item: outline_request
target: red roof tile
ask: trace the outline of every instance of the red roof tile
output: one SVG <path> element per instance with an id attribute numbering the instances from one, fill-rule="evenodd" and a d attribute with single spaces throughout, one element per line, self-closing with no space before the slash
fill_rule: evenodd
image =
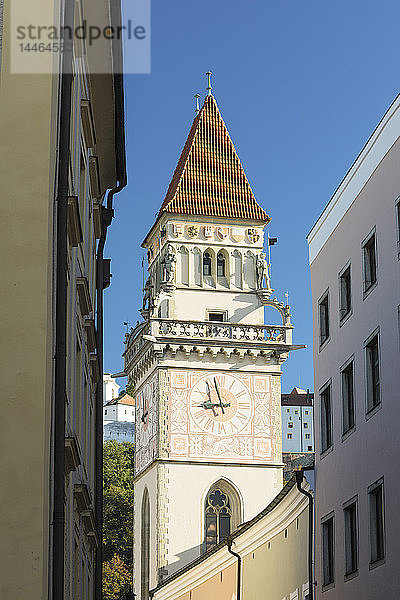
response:
<path id="1" fill-rule="evenodd" d="M 270 218 L 257 202 L 255 198 L 213 95 L 207 96 L 199 113 L 195 118 L 158 216 L 165 212 L 179 214 L 187 214 L 257 220 L 269 222 Z"/>
<path id="2" fill-rule="evenodd" d="M 134 398 L 130 396 L 131 395 L 125 393 L 125 394 L 116 398 L 114 398 L 105 404 L 105 406 L 118 404 L 122 404 L 134 406 L 135 402 Z"/>

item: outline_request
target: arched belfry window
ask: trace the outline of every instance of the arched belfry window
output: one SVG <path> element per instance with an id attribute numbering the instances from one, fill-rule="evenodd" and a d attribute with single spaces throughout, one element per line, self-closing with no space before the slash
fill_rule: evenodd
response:
<path id="1" fill-rule="evenodd" d="M 222 253 L 219 253 L 217 257 L 217 277 L 225 277 L 225 258 Z"/>
<path id="2" fill-rule="evenodd" d="M 140 595 L 141 600 L 148 600 L 149 596 L 149 580 L 150 558 L 150 505 L 148 492 L 146 487 L 143 494 L 141 516 L 141 597 Z"/>
<path id="3" fill-rule="evenodd" d="M 211 262 L 211 257 L 209 253 L 205 252 L 203 256 L 203 276 L 210 276 L 212 275 Z"/>
<path id="4" fill-rule="evenodd" d="M 205 549 L 206 551 L 228 537 L 233 530 L 238 526 L 240 518 L 240 499 L 235 489 L 227 481 L 221 480 L 213 485 L 206 497 L 205 506 Z"/>

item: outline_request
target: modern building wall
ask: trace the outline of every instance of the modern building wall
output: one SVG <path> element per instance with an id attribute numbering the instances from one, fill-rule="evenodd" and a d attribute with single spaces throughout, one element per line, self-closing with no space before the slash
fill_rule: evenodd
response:
<path id="1" fill-rule="evenodd" d="M 55 258 L 57 253 L 56 206 L 60 92 L 59 77 L 53 71 L 53 55 L 49 51 L 42 54 L 44 75 L 18 75 L 10 72 L 11 0 L 4 1 L 0 96 L 0 172 L 2 183 L 2 212 L 0 241 L 2 257 L 1 328 L 1 366 L 5 404 L 4 429 L 0 443 L 2 458 L 0 465 L 1 486 L 0 551 L 2 562 L 0 581 L 0 597 L 27 600 L 33 598 L 52 598 L 53 504 L 54 465 L 55 347 L 56 285 Z M 66 264 L 68 278 L 66 327 L 67 343 L 66 369 L 65 472 L 59 474 L 65 482 L 65 542 L 64 546 L 65 598 L 88 600 L 94 598 L 94 579 L 96 552 L 100 539 L 94 517 L 95 486 L 95 428 L 97 384 L 100 378 L 95 320 L 96 308 L 96 248 L 99 231 L 100 204 L 106 191 L 116 184 L 114 123 L 115 112 L 112 77 L 97 78 L 92 76 L 90 57 L 78 58 L 78 49 L 74 47 L 71 107 L 68 219 L 63 225 L 68 232 Z M 57 0 L 34 1 L 28 4 L 30 10 L 37 10 L 46 24 L 60 24 L 61 3 Z M 95 144 L 84 125 L 82 114 L 89 106 L 93 119 L 93 126 L 97 137 Z M 89 164 L 95 155 L 99 162 L 99 182 L 95 181 Z"/>
<path id="2" fill-rule="evenodd" d="M 281 409 L 282 419 L 282 451 L 285 453 L 305 453 L 314 451 L 314 438 L 313 395 L 306 391 L 295 387 L 291 394 L 282 394 L 282 405 Z"/>
<path id="3" fill-rule="evenodd" d="M 316 560 L 317 598 L 344 600 L 358 598 L 398 598 L 400 587 L 400 509 L 397 459 L 399 448 L 398 406 L 400 269 L 399 264 L 399 225 L 397 203 L 400 196 L 400 99 L 398 96 L 383 118 L 309 234 L 313 313 L 316 410 Z M 371 486 L 377 482 L 383 483 L 383 546 L 379 560 L 373 560 L 372 552 L 376 520 L 371 511 Z M 350 573 L 345 559 L 351 545 L 346 544 L 344 510 L 350 500 L 357 500 L 356 533 L 357 563 Z M 341 372 L 353 361 L 354 425 L 348 428 L 343 409 L 346 387 Z M 331 576 L 324 579 L 324 567 L 328 562 L 322 548 L 322 521 L 333 517 L 333 555 Z M 375 363 L 375 382 L 379 391 L 375 408 L 369 406 L 368 395 L 371 382 L 370 354 L 365 346 L 374 334 L 378 334 L 378 359 Z M 376 282 L 366 287 L 364 244 L 371 234 L 375 234 L 376 268 Z M 351 306 L 346 315 L 340 311 L 340 276 L 349 265 L 351 276 Z M 325 297 L 328 292 L 329 333 L 322 331 L 325 341 L 321 340 L 321 323 L 324 319 L 325 307 L 319 310 L 319 304 Z M 326 386 L 330 386 L 331 417 L 321 408 L 327 405 Z M 327 437 L 327 426 L 331 431 L 331 441 Z"/>

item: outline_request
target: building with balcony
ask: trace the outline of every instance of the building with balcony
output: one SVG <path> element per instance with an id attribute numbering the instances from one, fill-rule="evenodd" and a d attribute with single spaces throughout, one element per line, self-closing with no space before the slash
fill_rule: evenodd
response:
<path id="1" fill-rule="evenodd" d="M 122 75 L 122 42 L 105 38 L 90 46 L 82 39 L 65 40 L 63 51 L 21 52 L 15 64 L 15 31 L 17 23 L 41 23 L 59 30 L 65 25 L 79 27 L 95 14 L 109 29 L 121 24 L 120 3 L 106 0 L 86 1 L 33 0 L 29 3 L 6 0 L 0 3 L 2 21 L 0 107 L 0 169 L 2 184 L 2 215 L 1 224 L 2 281 L 1 312 L 2 317 L 1 354 L 3 393 L 8 402 L 1 440 L 1 505 L 0 550 L 1 557 L 0 598 L 8 599 L 92 600 L 101 598 L 102 482 L 102 367 L 103 289 L 108 286 L 110 261 L 102 257 L 107 229 L 113 217 L 113 197 L 126 183 Z"/>
<path id="2" fill-rule="evenodd" d="M 399 95 L 385 114 L 308 235 L 311 271 L 313 314 L 316 411 L 315 418 L 316 497 L 316 562 L 317 598 L 329 600 L 352 600 L 356 598 L 398 598 L 400 587 L 400 538 L 399 481 L 397 464 L 400 442 L 398 415 L 400 280 L 399 252 L 400 244 L 400 99 Z"/>

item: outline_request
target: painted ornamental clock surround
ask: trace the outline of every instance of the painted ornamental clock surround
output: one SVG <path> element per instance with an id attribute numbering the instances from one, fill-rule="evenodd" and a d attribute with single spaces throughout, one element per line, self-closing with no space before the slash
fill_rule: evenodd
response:
<path id="1" fill-rule="evenodd" d="M 143 243 L 148 253 L 148 273 L 141 312 L 144 320 L 125 337 L 125 373 L 136 388 L 134 577 L 135 592 L 141 600 L 147 600 L 150 590 L 162 579 L 197 557 L 219 539 L 211 534 L 212 519 L 221 511 L 221 532 L 231 531 L 241 523 L 254 517 L 282 488 L 280 384 L 281 368 L 290 351 L 302 347 L 293 345 L 289 307 L 273 298 L 264 251 L 264 229 L 270 219 L 256 201 L 213 96 L 209 93 L 196 116 L 157 219 Z M 264 320 L 265 305 L 275 309 L 281 324 L 265 325 Z M 213 508 L 217 498 L 224 499 L 223 506 Z"/>

